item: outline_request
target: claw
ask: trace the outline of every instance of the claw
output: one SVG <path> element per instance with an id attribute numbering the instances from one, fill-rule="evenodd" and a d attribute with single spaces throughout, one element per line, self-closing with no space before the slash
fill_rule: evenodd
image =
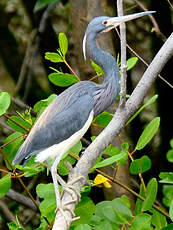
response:
<path id="1" fill-rule="evenodd" d="M 83 176 L 79 176 L 81 177 L 76 178 L 73 180 L 72 180 L 69 182 L 63 185 L 63 191 L 67 192 L 68 193 L 72 196 L 73 200 L 69 202 L 68 203 L 68 204 L 72 203 L 76 203 L 80 202 L 81 198 L 80 192 L 77 190 L 76 189 L 73 185 L 77 182 L 81 180 L 82 178 L 82 180 L 85 179 Z"/>

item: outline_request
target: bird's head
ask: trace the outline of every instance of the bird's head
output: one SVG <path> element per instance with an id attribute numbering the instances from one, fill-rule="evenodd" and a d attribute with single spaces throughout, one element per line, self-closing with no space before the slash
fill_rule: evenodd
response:
<path id="1" fill-rule="evenodd" d="M 131 20 L 144 16 L 150 14 L 155 13 L 155 11 L 147 11 L 145 12 L 137 13 L 129 15 L 127 15 L 119 17 L 112 17 L 102 16 L 93 18 L 88 25 L 87 29 L 84 36 L 83 43 L 83 53 L 85 60 L 86 58 L 86 40 L 88 35 L 91 34 L 96 37 L 99 34 L 103 32 L 107 32 L 120 25 L 120 24 L 125 22 Z"/>

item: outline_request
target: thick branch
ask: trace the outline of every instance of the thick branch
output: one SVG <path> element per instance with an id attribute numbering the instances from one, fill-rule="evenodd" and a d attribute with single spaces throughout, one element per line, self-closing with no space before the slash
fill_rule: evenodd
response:
<path id="1" fill-rule="evenodd" d="M 90 145 L 86 150 L 78 162 L 76 166 L 72 171 L 69 176 L 69 181 L 80 176 L 87 177 L 89 171 L 95 161 L 108 144 L 112 142 L 115 137 L 119 134 L 121 130 L 125 125 L 128 120 L 134 113 L 139 107 L 144 97 L 147 93 L 149 89 L 152 85 L 158 74 L 173 54 L 173 32 L 155 57 L 150 65 L 145 72 L 143 76 L 134 90 L 132 94 L 126 103 L 124 109 L 119 106 L 112 120 L 109 124 L 100 134 Z M 67 230 L 68 228 L 66 224 L 65 220 L 63 216 L 60 212 L 57 212 L 56 218 L 54 223 L 53 230 Z M 64 204 L 73 200 L 69 194 L 65 192 L 61 202 Z M 74 186 L 77 191 L 81 190 L 84 184 L 84 180 L 79 182 L 76 182 Z M 68 210 L 64 211 L 64 215 L 72 219 L 71 213 Z M 73 203 L 68 205 L 69 210 L 74 210 L 76 204 Z"/>

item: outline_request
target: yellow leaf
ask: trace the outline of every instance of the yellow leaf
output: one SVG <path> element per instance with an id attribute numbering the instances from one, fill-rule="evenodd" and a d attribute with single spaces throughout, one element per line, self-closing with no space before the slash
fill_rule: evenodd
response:
<path id="1" fill-rule="evenodd" d="M 98 174 L 94 180 L 94 184 L 97 186 L 101 185 L 102 183 L 104 186 L 104 187 L 108 188 L 112 187 L 111 186 L 110 182 L 109 184 L 110 180 L 109 179 L 100 174 Z"/>
<path id="2" fill-rule="evenodd" d="M 113 186 L 107 181 L 103 183 L 105 188 L 111 188 Z"/>

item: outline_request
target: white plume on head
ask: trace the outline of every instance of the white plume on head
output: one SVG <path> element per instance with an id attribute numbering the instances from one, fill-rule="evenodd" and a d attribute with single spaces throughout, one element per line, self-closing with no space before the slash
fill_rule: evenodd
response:
<path id="1" fill-rule="evenodd" d="M 82 48 L 83 54 L 85 61 L 86 59 L 86 32 L 83 39 Z"/>

